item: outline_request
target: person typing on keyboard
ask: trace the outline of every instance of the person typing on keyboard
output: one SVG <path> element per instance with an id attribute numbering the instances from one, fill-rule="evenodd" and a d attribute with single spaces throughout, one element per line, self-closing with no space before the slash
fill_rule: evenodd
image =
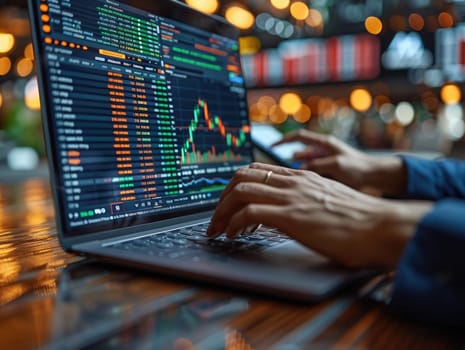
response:
<path id="1" fill-rule="evenodd" d="M 296 159 L 303 161 L 305 169 L 295 170 L 264 164 L 254 164 L 237 172 L 222 195 L 207 233 L 212 239 L 224 233 L 230 238 L 234 238 L 250 227 L 262 224 L 276 228 L 306 246 L 344 265 L 355 268 L 370 267 L 397 268 L 392 303 L 393 307 L 421 319 L 457 325 L 465 325 L 465 302 L 462 297 L 465 293 L 465 260 L 462 256 L 465 248 L 465 162 L 446 160 L 431 161 L 405 157 L 379 158 L 369 156 L 354 149 L 333 137 L 320 135 L 309 131 L 302 131 L 285 137 L 280 143 L 300 141 L 308 145 L 307 150 L 296 155 Z M 379 192 L 385 196 L 402 199 L 388 199 L 365 194 L 366 190 Z"/>

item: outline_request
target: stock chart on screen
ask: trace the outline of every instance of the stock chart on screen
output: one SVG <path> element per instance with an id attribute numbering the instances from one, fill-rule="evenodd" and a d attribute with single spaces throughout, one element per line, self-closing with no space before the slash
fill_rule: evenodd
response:
<path id="1" fill-rule="evenodd" d="M 200 205 L 213 205 L 235 171 L 251 161 L 249 128 L 244 85 L 240 67 L 237 41 L 228 37 L 202 30 L 175 20 L 148 13 L 118 2 L 107 0 L 79 1 L 74 0 L 54 1 L 42 1 L 37 10 L 40 23 L 47 97 L 50 101 L 49 122 L 56 134 L 53 146 L 59 149 L 58 167 L 67 222 L 71 228 L 137 217 L 158 215 L 180 208 L 193 210 Z"/>

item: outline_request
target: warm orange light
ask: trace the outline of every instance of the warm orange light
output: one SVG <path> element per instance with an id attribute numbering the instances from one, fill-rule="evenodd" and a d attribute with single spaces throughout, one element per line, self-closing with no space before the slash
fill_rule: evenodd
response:
<path id="1" fill-rule="evenodd" d="M 47 4 L 41 4 L 40 6 L 40 10 L 43 12 L 47 12 L 49 8 Z"/>
<path id="2" fill-rule="evenodd" d="M 17 63 L 16 68 L 17 74 L 21 77 L 25 77 L 31 74 L 33 70 L 33 61 L 27 58 L 21 58 Z"/>
<path id="3" fill-rule="evenodd" d="M 11 34 L 4 33 L 0 33 L 0 53 L 6 53 L 8 52 L 14 47 L 15 43 L 15 39 L 13 35 Z"/>
<path id="4" fill-rule="evenodd" d="M 36 78 L 33 78 L 26 84 L 25 89 L 25 104 L 29 109 L 34 110 L 40 110 L 40 102 L 38 86 Z"/>
<path id="5" fill-rule="evenodd" d="M 462 94 L 460 89 L 457 85 L 453 84 L 447 84 L 442 87 L 441 92 L 441 97 L 442 101 L 446 104 L 456 104 L 460 102 L 462 97 Z"/>
<path id="6" fill-rule="evenodd" d="M 230 23 L 239 28 L 245 30 L 250 29 L 254 25 L 255 19 L 252 13 L 246 9 L 242 7 L 234 5 L 228 8 L 225 13 L 225 17 Z"/>
<path id="7" fill-rule="evenodd" d="M 52 38 L 48 37 L 47 36 L 44 40 L 45 43 L 48 44 L 52 44 L 53 41 Z"/>
<path id="8" fill-rule="evenodd" d="M 44 14 L 41 16 L 41 20 L 45 23 L 48 23 L 50 20 L 50 16 L 46 14 Z"/>
<path id="9" fill-rule="evenodd" d="M 254 36 L 243 36 L 245 37 L 240 37 L 239 41 L 240 53 L 243 55 L 248 55 L 256 53 L 260 50 L 261 46 L 261 42 L 260 39 Z"/>
<path id="10" fill-rule="evenodd" d="M 261 113 L 263 112 L 259 109 L 257 104 L 253 104 L 250 106 L 249 113 L 249 114 L 251 121 L 258 122 L 265 122 L 267 119 L 267 113 Z"/>
<path id="11" fill-rule="evenodd" d="M 268 115 L 271 108 L 273 106 L 277 104 L 277 102 L 273 97 L 269 96 L 263 96 L 259 98 L 257 102 L 257 107 L 263 115 Z"/>
<path id="12" fill-rule="evenodd" d="M 269 116 L 271 121 L 276 124 L 281 124 L 285 122 L 288 118 L 288 115 L 277 105 L 275 105 L 271 107 L 270 112 L 270 116 Z"/>
<path id="13" fill-rule="evenodd" d="M 308 105 L 303 104 L 301 107 L 301 108 L 295 115 L 294 113 L 294 118 L 297 122 L 302 123 L 307 123 L 311 118 L 312 114 L 311 110 Z"/>
<path id="14" fill-rule="evenodd" d="M 51 28 L 50 25 L 46 24 L 45 26 L 44 24 L 42 28 L 44 33 L 49 33 L 51 32 Z"/>
<path id="15" fill-rule="evenodd" d="M 356 110 L 360 112 L 365 112 L 369 110 L 372 104 L 372 96 L 366 89 L 360 88 L 358 89 L 353 90 L 350 96 L 350 103 L 352 107 Z"/>
<path id="16" fill-rule="evenodd" d="M 2 76 L 6 75 L 10 72 L 11 68 L 11 60 L 7 57 L 3 57 L 1 58 L 0 59 L 0 76 Z"/>
<path id="17" fill-rule="evenodd" d="M 206 13 L 211 14 L 215 13 L 218 8 L 219 5 L 218 0 L 186 0 L 186 3 L 190 6 L 202 12 Z"/>
<path id="18" fill-rule="evenodd" d="M 441 12 L 438 17 L 439 25 L 444 28 L 450 28 L 454 26 L 454 20 L 453 16 L 449 13 L 445 12 Z"/>
<path id="19" fill-rule="evenodd" d="M 3 96 L 0 90 L 0 109 L 2 107 L 3 103 Z"/>
<path id="20" fill-rule="evenodd" d="M 33 47 L 32 43 L 30 43 L 25 47 L 24 52 L 24 56 L 29 59 L 32 60 L 34 60 L 34 54 Z"/>
<path id="21" fill-rule="evenodd" d="M 281 96 L 279 103 L 279 105 L 283 112 L 289 114 L 287 115 L 292 115 L 298 112 L 300 109 L 302 105 L 302 101 L 300 96 L 295 93 L 289 92 Z"/>
<path id="22" fill-rule="evenodd" d="M 277 9 L 281 10 L 285 9 L 289 6 L 290 2 L 290 0 L 270 0 L 271 4 Z"/>
<path id="23" fill-rule="evenodd" d="M 369 17 L 365 19 L 365 27 L 368 33 L 372 34 L 373 35 L 378 35 L 382 32 L 383 28 L 383 24 L 381 20 L 379 18 L 372 16 Z"/>
<path id="24" fill-rule="evenodd" d="M 309 13 L 309 8 L 304 2 L 298 1 L 293 3 L 292 4 L 290 8 L 290 12 L 293 17 L 298 20 L 304 20 L 308 17 Z"/>
<path id="25" fill-rule="evenodd" d="M 307 17 L 306 20 L 307 25 L 314 28 L 319 27 L 322 25 L 323 25 L 323 17 L 321 13 L 321 12 L 316 9 L 310 9 Z"/>
<path id="26" fill-rule="evenodd" d="M 408 20 L 411 28 L 416 31 L 420 31 L 424 28 L 425 24 L 425 22 L 422 16 L 416 13 L 414 13 L 410 15 Z"/>

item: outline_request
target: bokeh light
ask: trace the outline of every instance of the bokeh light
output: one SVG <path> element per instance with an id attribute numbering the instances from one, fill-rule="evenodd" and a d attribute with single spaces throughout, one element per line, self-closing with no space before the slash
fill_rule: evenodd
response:
<path id="1" fill-rule="evenodd" d="M 33 61 L 28 58 L 23 58 L 19 60 L 16 66 L 16 69 L 18 76 L 22 77 L 26 77 L 32 73 L 34 65 L 33 66 Z"/>
<path id="2" fill-rule="evenodd" d="M 373 100 L 371 95 L 367 90 L 362 88 L 358 88 L 358 89 L 353 90 L 350 96 L 350 103 L 352 107 L 353 108 L 357 111 L 361 112 L 365 112 L 369 110 L 372 104 Z"/>
<path id="3" fill-rule="evenodd" d="M 245 37 L 240 37 L 239 41 L 240 53 L 243 55 L 248 55 L 257 53 L 261 48 L 261 43 L 260 39 L 255 36 L 243 36 Z"/>
<path id="4" fill-rule="evenodd" d="M 25 47 L 24 54 L 24 55 L 27 59 L 34 60 L 34 52 L 32 43 L 30 43 Z"/>
<path id="5" fill-rule="evenodd" d="M 299 111 L 293 115 L 294 119 L 299 123 L 306 123 L 311 119 L 312 113 L 310 107 L 303 103 Z"/>
<path id="6" fill-rule="evenodd" d="M 279 105 L 283 112 L 284 112 L 289 115 L 293 115 L 299 111 L 302 105 L 302 100 L 298 94 L 290 92 L 282 95 L 279 102 Z"/>
<path id="7" fill-rule="evenodd" d="M 425 22 L 422 16 L 416 13 L 414 13 L 410 15 L 408 20 L 411 28 L 416 31 L 422 31 L 425 25 Z"/>
<path id="8" fill-rule="evenodd" d="M 254 16 L 251 12 L 246 9 L 242 7 L 234 5 L 228 8 L 227 8 L 225 13 L 225 17 L 229 22 L 235 26 L 240 29 L 246 30 L 251 28 L 254 24 L 255 20 Z"/>
<path id="9" fill-rule="evenodd" d="M 0 110 L 3 104 L 3 96 L 1 92 L 0 90 Z"/>
<path id="10" fill-rule="evenodd" d="M 14 47 L 15 43 L 15 39 L 13 35 L 12 34 L 4 33 L 0 33 L 0 53 L 8 53 Z"/>
<path id="11" fill-rule="evenodd" d="M 464 115 L 464 111 L 462 106 L 457 104 L 447 105 L 445 106 L 440 118 L 439 125 L 440 128 L 447 138 L 454 141 L 460 140 L 464 136 L 465 132 L 465 123 L 463 119 Z"/>
<path id="12" fill-rule="evenodd" d="M 394 120 L 395 116 L 395 106 L 390 103 L 387 103 L 380 106 L 379 111 L 379 115 L 381 119 L 385 124 L 389 124 Z"/>
<path id="13" fill-rule="evenodd" d="M 265 122 L 267 119 L 267 113 L 263 113 L 263 111 L 259 109 L 258 104 L 255 103 L 255 104 L 250 105 L 249 112 L 249 114 L 251 121 L 256 122 Z"/>
<path id="14" fill-rule="evenodd" d="M 447 84 L 442 87 L 441 92 L 441 97 L 442 101 L 446 104 L 456 104 L 460 102 L 462 97 L 462 94 L 460 89 L 457 85 L 453 84 Z"/>
<path id="15" fill-rule="evenodd" d="M 382 31 L 383 29 L 383 25 L 382 21 L 378 18 L 373 16 L 369 16 L 371 17 L 366 18 L 365 23 L 365 27 L 368 33 L 375 35 L 379 35 Z"/>
<path id="16" fill-rule="evenodd" d="M 34 110 L 40 110 L 40 102 L 37 78 L 34 77 L 28 81 L 25 87 L 25 96 L 24 98 L 25 104 L 29 109 Z"/>
<path id="17" fill-rule="evenodd" d="M 288 114 L 287 114 L 281 109 L 279 105 L 275 105 L 271 107 L 270 112 L 270 117 L 269 115 L 271 122 L 272 122 L 276 124 L 281 124 L 287 121 L 288 117 Z"/>
<path id="18" fill-rule="evenodd" d="M 270 112 L 271 107 L 278 104 L 277 103 L 277 102 L 273 97 L 265 95 L 260 97 L 257 102 L 257 108 L 259 109 L 260 113 L 265 114 L 263 115 L 268 116 Z"/>
<path id="19" fill-rule="evenodd" d="M 407 102 L 402 102 L 397 105 L 397 106 L 395 110 L 395 119 L 403 126 L 407 126 L 411 124 L 414 121 L 415 117 L 415 112 L 414 108 L 411 103 Z"/>
<path id="20" fill-rule="evenodd" d="M 6 75 L 10 72 L 12 64 L 10 59 L 7 57 L 1 57 L 0 60 L 0 76 L 2 76 Z"/>
<path id="21" fill-rule="evenodd" d="M 186 3 L 190 6 L 200 11 L 208 14 L 212 14 L 215 13 L 218 8 L 219 5 L 218 0 L 186 0 Z"/>
<path id="22" fill-rule="evenodd" d="M 291 15 L 297 20 L 304 20 L 308 17 L 309 13 L 309 9 L 307 5 L 303 2 L 299 1 L 297 1 L 291 4 L 290 11 Z"/>
<path id="23" fill-rule="evenodd" d="M 315 28 L 319 27 L 323 25 L 323 17 L 321 13 L 321 12 L 316 9 L 310 9 L 308 15 L 307 19 L 306 17 L 306 22 L 308 26 Z"/>
<path id="24" fill-rule="evenodd" d="M 443 12 L 439 14 L 438 19 L 439 25 L 444 28 L 450 28 L 454 26 L 454 20 L 453 16 L 449 13 L 445 12 Z"/>
<path id="25" fill-rule="evenodd" d="M 290 0 L 271 0 L 270 2 L 275 8 L 280 10 L 285 9 L 290 6 Z"/>

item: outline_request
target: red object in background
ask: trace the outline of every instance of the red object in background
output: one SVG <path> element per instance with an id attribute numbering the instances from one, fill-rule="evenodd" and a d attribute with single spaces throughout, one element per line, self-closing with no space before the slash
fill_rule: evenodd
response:
<path id="1" fill-rule="evenodd" d="M 340 53 L 344 49 L 340 47 L 341 43 L 339 39 L 335 37 L 328 39 L 326 44 L 327 56 L 327 61 L 329 69 L 329 81 L 340 81 L 341 79 L 340 73 L 342 66 L 343 62 L 342 62 Z"/>
<path id="2" fill-rule="evenodd" d="M 283 62 L 284 68 L 284 80 L 286 84 L 296 84 L 301 80 L 299 76 L 299 67 L 301 59 L 300 57 L 294 57 L 290 58 L 284 58 Z"/>
<path id="3" fill-rule="evenodd" d="M 255 55 L 254 60 L 254 71 L 256 75 L 256 79 L 255 80 L 257 85 L 260 86 L 265 86 L 267 85 L 269 73 L 268 72 L 269 67 L 268 60 L 268 55 L 266 52 L 262 52 Z"/>
<path id="4" fill-rule="evenodd" d="M 464 68 L 465 70 L 465 41 L 461 41 L 459 47 L 460 52 L 459 53 L 459 58 L 460 62 L 459 62 Z"/>

